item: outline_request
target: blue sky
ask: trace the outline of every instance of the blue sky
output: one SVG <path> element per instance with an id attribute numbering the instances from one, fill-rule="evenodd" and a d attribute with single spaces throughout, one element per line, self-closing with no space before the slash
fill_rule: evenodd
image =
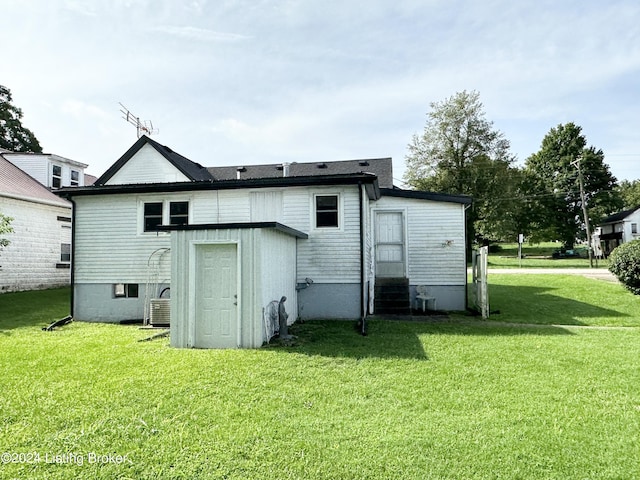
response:
<path id="1" fill-rule="evenodd" d="M 553 126 L 571 121 L 581 126 L 589 144 L 601 149 L 617 179 L 640 179 L 640 4 L 637 0 L 585 1 L 448 0 L 284 1 L 55 0 L 0 0 L 2 14 L 0 83 L 10 88 L 16 105 L 24 110 L 23 123 L 37 135 L 45 151 L 87 163 L 89 172 L 99 176 L 136 141 L 136 129 L 121 118 L 119 102 L 159 130 L 153 139 L 206 166 L 384 157 L 393 156 L 396 179 L 402 178 L 406 148 L 413 134 L 422 132 L 430 105 L 463 90 L 478 90 L 488 119 L 507 137 L 520 164 L 539 148 L 543 138 Z"/>

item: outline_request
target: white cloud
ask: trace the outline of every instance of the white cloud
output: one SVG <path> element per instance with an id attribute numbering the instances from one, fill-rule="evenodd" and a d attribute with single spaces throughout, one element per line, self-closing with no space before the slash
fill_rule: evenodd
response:
<path id="1" fill-rule="evenodd" d="M 250 39 L 250 36 L 235 33 L 221 32 L 190 26 L 182 26 L 160 25 L 161 26 L 152 27 L 150 30 L 193 40 L 209 42 L 233 42 L 244 41 Z"/>

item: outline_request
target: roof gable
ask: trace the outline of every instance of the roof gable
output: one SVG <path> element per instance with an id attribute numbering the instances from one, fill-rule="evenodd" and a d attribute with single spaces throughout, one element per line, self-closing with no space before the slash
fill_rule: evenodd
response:
<path id="1" fill-rule="evenodd" d="M 146 136 L 141 136 L 123 156 L 119 159 L 101 176 L 96 180 L 95 185 L 130 183 L 152 183 L 164 181 L 158 178 L 158 172 L 153 172 L 154 174 L 149 175 L 149 166 L 138 165 L 138 170 L 146 167 L 145 178 L 141 182 L 139 177 L 127 180 L 126 169 L 130 161 L 138 155 L 147 155 L 148 159 L 152 151 L 156 153 L 155 158 L 160 158 L 168 163 L 174 171 L 173 178 L 167 180 L 172 182 L 179 181 L 210 181 L 213 179 L 207 169 L 198 164 L 175 152 L 169 148 L 154 141 Z M 118 175 L 119 171 L 123 174 Z"/>

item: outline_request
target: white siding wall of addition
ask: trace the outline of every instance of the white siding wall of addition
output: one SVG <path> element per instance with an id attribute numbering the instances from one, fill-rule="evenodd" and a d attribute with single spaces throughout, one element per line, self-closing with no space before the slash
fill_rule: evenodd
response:
<path id="1" fill-rule="evenodd" d="M 345 284 L 350 283 L 360 283 L 360 239 L 358 185 L 344 187 L 334 186 L 311 188 L 292 188 L 284 191 L 284 201 L 283 224 L 309 234 L 309 239 L 298 241 L 298 282 L 303 283 L 308 276 L 316 283 Z M 315 228 L 315 212 L 314 197 L 319 194 L 326 195 L 339 194 L 340 228 Z"/>
<path id="2" fill-rule="evenodd" d="M 61 243 L 71 243 L 71 208 L 27 201 L 4 197 L 0 197 L 0 212 L 14 219 L 11 223 L 14 232 L 1 235 L 12 243 L 0 251 L 0 292 L 49 288 L 70 285 L 70 268 L 61 268 L 65 262 L 61 262 Z"/>
<path id="3" fill-rule="evenodd" d="M 372 205 L 372 213 L 381 210 L 391 210 L 404 211 L 407 235 L 406 246 L 410 285 L 438 285 L 443 286 L 466 285 L 466 277 L 464 204 L 384 196 Z"/>
<path id="4" fill-rule="evenodd" d="M 108 185 L 117 184 L 156 183 L 177 182 L 185 182 L 190 180 L 187 177 L 168 161 L 150 145 L 146 144 L 127 162 L 126 162 L 107 183 Z"/>
<path id="5" fill-rule="evenodd" d="M 261 262 L 262 299 L 260 304 L 263 308 L 273 301 L 279 301 L 282 296 L 286 296 L 285 308 L 288 314 L 288 324 L 292 324 L 297 318 L 298 307 L 296 289 L 296 238 L 272 229 L 261 229 L 261 243 L 255 247 L 259 250 Z"/>

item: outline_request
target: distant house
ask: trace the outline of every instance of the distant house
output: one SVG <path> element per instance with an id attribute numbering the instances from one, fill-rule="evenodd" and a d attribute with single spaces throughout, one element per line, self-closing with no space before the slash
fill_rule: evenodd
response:
<path id="1" fill-rule="evenodd" d="M 9 161 L 43 185 L 50 189 L 56 189 L 64 187 L 73 186 L 80 187 L 92 184 L 95 178 L 84 173 L 88 165 L 83 163 L 53 154 L 41 153 L 34 153 L 12 152 L 2 151 L 4 158 Z"/>
<path id="2" fill-rule="evenodd" d="M 597 231 L 600 240 L 604 245 L 604 252 L 606 256 L 616 247 L 624 243 L 640 238 L 640 230 L 637 228 L 640 223 L 640 206 L 635 208 L 623 211 L 610 216 L 604 219 L 600 224 Z"/>
<path id="3" fill-rule="evenodd" d="M 72 214 L 71 203 L 54 194 L 46 187 L 8 160 L 13 154 L 2 152 L 0 156 L 0 213 L 13 218 L 11 225 L 13 232 L 1 235 L 10 241 L 10 245 L 0 251 L 0 292 L 47 288 L 68 285 L 70 281 L 70 272 L 72 225 Z"/>
<path id="4" fill-rule="evenodd" d="M 441 310 L 463 310 L 466 305 L 465 214 L 470 197 L 395 189 L 390 158 L 328 162 L 205 168 L 144 135 L 90 187 L 64 188 L 59 194 L 74 201 L 73 284 L 72 315 L 78 320 L 114 322 L 139 318 L 154 324 L 153 313 L 162 310 L 162 320 L 171 322 L 171 344 L 176 347 L 222 348 L 259 347 L 274 333 L 269 317 L 278 301 L 285 299 L 289 324 L 298 319 L 364 319 L 371 313 L 408 312 L 418 286 L 426 286 Z"/>

